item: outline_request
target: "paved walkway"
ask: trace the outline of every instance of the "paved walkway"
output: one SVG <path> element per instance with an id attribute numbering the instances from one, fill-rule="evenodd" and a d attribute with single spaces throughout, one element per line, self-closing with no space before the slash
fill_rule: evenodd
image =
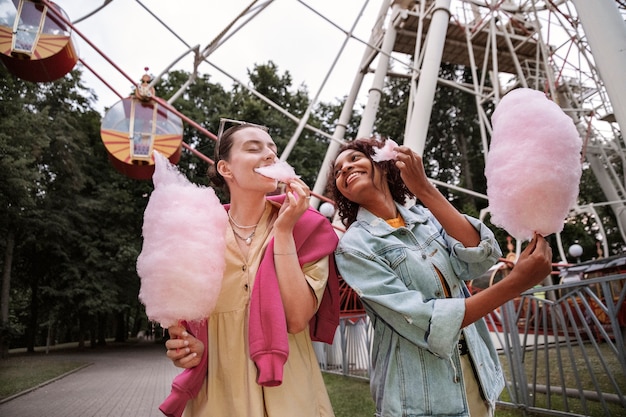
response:
<path id="1" fill-rule="evenodd" d="M 77 371 L 28 393 L 16 397 L 0 405 L 0 417 L 119 417 L 123 416 L 136 417 L 164 417 L 157 408 L 170 392 L 171 381 L 181 370 L 177 368 L 166 358 L 164 345 L 151 342 L 142 342 L 126 346 L 91 350 L 75 353 L 54 353 L 76 360 L 87 361 L 92 364 Z"/>

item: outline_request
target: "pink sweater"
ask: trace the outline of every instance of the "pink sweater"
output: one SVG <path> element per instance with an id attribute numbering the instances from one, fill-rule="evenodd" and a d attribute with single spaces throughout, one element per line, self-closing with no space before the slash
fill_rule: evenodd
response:
<path id="1" fill-rule="evenodd" d="M 273 249 L 274 243 L 273 238 L 269 243 L 256 275 L 251 299 L 249 323 L 249 340 L 251 359 L 255 362 L 258 372 L 257 384 L 265 386 L 277 386 L 282 382 L 283 368 L 288 356 L 288 339 L 283 306 L 280 296 L 273 258 Z M 314 209 L 309 209 L 302 216 L 294 228 L 294 237 L 300 265 L 317 260 L 330 255 L 329 274 L 328 282 L 318 311 L 309 323 L 311 339 L 331 344 L 339 321 L 339 286 L 333 253 L 338 241 L 337 236 L 327 219 Z M 197 395 L 207 373 L 207 353 L 206 348 L 199 365 L 193 368 L 186 369 L 173 380 L 171 393 L 161 405 L 160 410 L 168 417 L 181 417 L 188 400 Z M 206 323 L 190 323 L 186 326 L 190 332 L 207 346 L 208 335 Z M 267 197 L 282 204 L 285 195 Z"/>

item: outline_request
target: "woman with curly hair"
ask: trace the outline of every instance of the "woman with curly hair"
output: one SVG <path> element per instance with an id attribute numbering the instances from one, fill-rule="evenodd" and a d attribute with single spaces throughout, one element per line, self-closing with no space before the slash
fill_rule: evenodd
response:
<path id="1" fill-rule="evenodd" d="M 491 231 L 479 220 L 458 212 L 427 178 L 420 156 L 405 146 L 394 147 L 395 159 L 375 163 L 373 157 L 384 145 L 384 140 L 358 139 L 342 146 L 334 162 L 328 183 L 331 194 L 338 207 L 338 214 L 347 229 L 335 252 L 337 265 L 341 276 L 359 295 L 373 326 L 372 367 L 370 386 L 378 417 L 415 416 L 492 416 L 497 398 L 504 386 L 502 369 L 483 317 L 496 308 L 543 280 L 551 271 L 551 249 L 542 236 L 536 235 L 522 253 L 515 267 L 506 279 L 471 297 L 464 283 L 486 272 L 501 256 L 501 251 Z"/>

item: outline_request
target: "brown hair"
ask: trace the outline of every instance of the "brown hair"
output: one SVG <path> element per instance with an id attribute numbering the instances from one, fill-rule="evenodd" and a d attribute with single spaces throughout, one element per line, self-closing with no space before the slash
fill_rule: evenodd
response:
<path id="1" fill-rule="evenodd" d="M 387 138 L 361 138 L 344 144 L 340 148 L 335 158 L 344 151 L 349 150 L 355 150 L 361 152 L 368 158 L 375 169 L 379 169 L 386 174 L 386 181 L 392 196 L 393 200 L 400 204 L 405 204 L 408 198 L 414 197 L 402 180 L 400 175 L 400 171 L 393 160 L 377 162 L 373 162 L 372 158 L 377 148 L 382 148 Z M 343 224 L 347 227 L 351 225 L 356 219 L 359 205 L 346 198 L 339 190 L 336 185 L 334 167 L 335 161 L 333 161 L 329 172 L 327 183 L 327 189 L 331 198 L 335 201 L 339 216 Z M 375 173 L 372 171 L 372 178 Z"/>
<path id="2" fill-rule="evenodd" d="M 256 128 L 267 132 L 267 128 L 262 126 L 250 123 L 243 123 L 241 122 L 226 129 L 217 139 L 214 152 L 214 164 L 210 165 L 207 171 L 208 178 L 214 186 L 220 188 L 226 192 L 228 192 L 228 187 L 224 178 L 217 170 L 217 163 L 221 160 L 229 160 L 234 139 L 233 135 L 241 130 L 248 128 Z"/>

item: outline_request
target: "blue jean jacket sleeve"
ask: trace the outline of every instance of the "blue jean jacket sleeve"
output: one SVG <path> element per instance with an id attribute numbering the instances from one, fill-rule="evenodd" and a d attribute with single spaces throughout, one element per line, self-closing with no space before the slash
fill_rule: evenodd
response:
<path id="1" fill-rule="evenodd" d="M 488 228 L 478 219 L 465 215 L 465 217 L 479 233 L 480 237 L 480 242 L 478 246 L 467 248 L 459 241 L 447 234 L 442 227 L 441 232 L 449 247 L 451 256 L 450 260 L 455 273 L 460 278 L 465 281 L 473 279 L 479 276 L 485 272 L 498 261 L 502 254 L 501 250 L 492 231 Z"/>
<path id="2" fill-rule="evenodd" d="M 500 250 L 491 231 L 476 219 L 466 217 L 481 234 L 481 243 L 475 248 L 466 248 L 457 240 L 448 236 L 432 216 L 429 220 L 413 227 L 409 225 L 405 230 L 393 230 L 387 225 L 367 217 L 358 224 L 354 224 L 342 238 L 336 252 L 337 265 L 342 277 L 359 295 L 370 316 L 385 323 L 403 338 L 420 347 L 428 350 L 439 357 L 449 358 L 452 354 L 461 329 L 461 324 L 465 314 L 464 285 L 459 279 L 468 280 L 481 274 L 494 264 L 500 255 Z M 451 288 L 453 298 L 445 298 L 442 285 L 437 275 L 437 269 L 445 276 Z M 410 217 L 409 213 L 404 212 L 405 217 Z"/>
<path id="3" fill-rule="evenodd" d="M 339 251 L 336 256 L 337 265 L 343 278 L 359 295 L 369 314 L 384 322 L 406 340 L 441 357 L 450 357 L 465 313 L 464 299 L 452 298 L 447 299 L 425 298 L 421 291 L 407 288 L 403 281 L 389 268 L 353 251 L 345 252 Z"/>
<path id="4" fill-rule="evenodd" d="M 429 329 L 429 324 L 435 305 L 435 300 L 426 300 L 420 291 L 409 289 L 391 268 L 355 251 L 338 251 L 336 255 L 337 266 L 343 278 L 354 290 L 359 296 L 369 312 L 392 327 L 405 338 L 413 343 L 427 349 L 426 335 Z"/>

